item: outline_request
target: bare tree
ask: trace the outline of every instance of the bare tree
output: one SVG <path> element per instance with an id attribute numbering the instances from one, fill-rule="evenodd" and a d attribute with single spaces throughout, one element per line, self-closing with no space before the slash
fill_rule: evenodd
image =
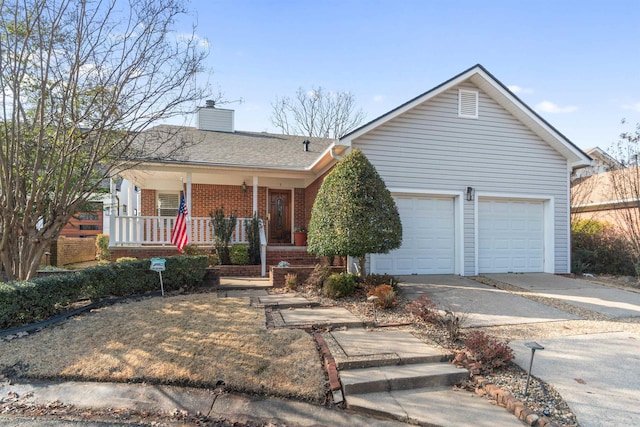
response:
<path id="1" fill-rule="evenodd" d="M 621 133 L 617 147 L 617 157 L 621 162 L 621 166 L 614 168 L 610 174 L 610 185 L 611 197 L 615 203 L 615 214 L 617 224 L 621 232 L 621 236 L 625 238 L 630 248 L 637 275 L 640 275 L 640 166 L 637 161 L 640 153 L 640 123 L 638 123 L 633 131 Z"/>
<path id="2" fill-rule="evenodd" d="M 348 92 L 327 92 L 321 86 L 310 91 L 299 88 L 294 99 L 287 97 L 279 98 L 271 104 L 273 109 L 271 119 L 272 124 L 280 129 L 283 134 L 294 134 L 312 137 L 325 137 L 337 139 L 358 127 L 364 119 L 365 115 L 361 109 L 357 109 L 354 95 Z"/>
<path id="3" fill-rule="evenodd" d="M 0 81 L 2 104 L 0 128 L 0 260 L 7 278 L 29 279 L 34 273 L 45 250 L 69 219 L 101 187 L 101 182 L 113 172 L 131 166 L 125 162 L 144 151 L 152 157 L 175 156 L 183 143 L 170 132 L 158 133 L 150 153 L 148 144 L 139 145 L 134 137 L 159 121 L 191 112 L 205 94 L 193 83 L 208 53 L 208 44 L 193 33 L 181 34 L 170 31 L 176 19 L 187 12 L 179 0 L 141 0 L 125 2 L 117 0 L 0 0 Z"/>

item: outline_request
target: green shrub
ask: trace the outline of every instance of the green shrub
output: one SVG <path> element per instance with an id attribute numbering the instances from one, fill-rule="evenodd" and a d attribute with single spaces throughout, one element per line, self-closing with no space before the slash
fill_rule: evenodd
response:
<path id="1" fill-rule="evenodd" d="M 208 265 L 211 266 L 215 266 L 219 264 L 219 259 L 217 255 L 218 254 L 209 254 L 207 255 L 208 261 Z"/>
<path id="2" fill-rule="evenodd" d="M 137 258 L 133 257 L 121 257 L 116 260 L 116 263 L 129 262 L 133 262 L 138 260 Z"/>
<path id="3" fill-rule="evenodd" d="M 109 235 L 99 234 L 96 238 L 96 255 L 99 260 L 106 260 L 110 259 L 110 252 L 108 248 L 109 246 Z"/>
<path id="4" fill-rule="evenodd" d="M 188 244 L 183 247 L 183 254 L 191 256 L 206 255 L 206 251 L 203 249 L 194 244 Z"/>
<path id="5" fill-rule="evenodd" d="M 240 244 L 236 244 L 231 247 L 230 258 L 232 265 L 247 265 L 249 261 L 249 254 L 247 246 Z"/>
<path id="6" fill-rule="evenodd" d="M 626 275 L 636 276 L 636 272 L 631 249 L 627 240 L 617 232 L 615 228 L 605 223 L 587 219 L 583 219 L 572 223 L 572 272 L 576 274 L 592 273 L 597 274 Z"/>
<path id="7" fill-rule="evenodd" d="M 111 296 L 125 296 L 160 290 L 158 273 L 150 270 L 150 260 L 129 260 L 110 264 L 91 267 L 75 272 L 38 278 L 25 282 L 0 283 L 0 328 L 13 327 L 42 320 L 65 311 L 73 303 L 86 297 L 94 301 Z M 208 262 L 206 256 L 175 256 L 166 258 L 166 270 L 162 273 L 165 290 L 170 291 L 185 287 L 193 287 L 202 282 Z"/>
<path id="8" fill-rule="evenodd" d="M 245 229 L 247 237 L 249 244 L 248 248 L 249 256 L 249 264 L 254 265 L 260 264 L 261 258 L 260 251 L 261 253 L 260 240 L 260 224 L 261 220 L 255 212 L 253 217 L 245 223 Z"/>
<path id="9" fill-rule="evenodd" d="M 480 331 L 472 331 L 464 341 L 465 346 L 467 349 L 471 358 L 477 362 L 481 363 L 485 369 L 491 370 L 502 367 L 514 358 L 513 350 L 509 346 L 507 341 L 500 340 L 484 333 Z"/>
<path id="10" fill-rule="evenodd" d="M 349 273 L 334 273 L 325 282 L 323 286 L 323 294 L 328 297 L 333 299 L 347 297 L 354 293 L 356 285 L 356 275 Z"/>
<path id="11" fill-rule="evenodd" d="M 230 258 L 229 246 L 237 221 L 237 217 L 233 214 L 226 218 L 224 212 L 224 208 L 220 207 L 210 213 L 211 220 L 211 224 L 213 231 L 213 245 L 219 258 L 220 264 L 227 265 L 231 263 Z"/>

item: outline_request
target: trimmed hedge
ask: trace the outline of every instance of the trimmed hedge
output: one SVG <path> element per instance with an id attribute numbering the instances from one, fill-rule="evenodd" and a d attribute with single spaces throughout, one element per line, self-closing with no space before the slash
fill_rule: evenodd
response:
<path id="1" fill-rule="evenodd" d="M 133 295 L 160 290 L 158 273 L 150 270 L 150 260 L 135 260 L 87 268 L 77 272 L 37 278 L 24 282 L 0 283 L 0 330 L 43 320 L 67 310 L 72 303 L 82 299 L 89 299 L 95 301 L 112 296 L 116 297 Z M 166 270 L 162 274 L 165 291 L 177 290 L 182 287 L 193 288 L 203 281 L 208 263 L 207 256 L 175 256 L 166 258 Z"/>

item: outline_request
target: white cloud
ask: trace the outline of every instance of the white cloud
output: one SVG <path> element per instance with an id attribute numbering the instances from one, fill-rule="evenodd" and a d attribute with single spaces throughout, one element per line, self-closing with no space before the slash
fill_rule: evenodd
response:
<path id="1" fill-rule="evenodd" d="M 640 102 L 632 104 L 626 104 L 621 107 L 624 109 L 629 110 L 633 110 L 639 112 L 640 112 Z"/>
<path id="2" fill-rule="evenodd" d="M 376 103 L 380 103 L 381 102 L 385 99 L 384 95 L 374 95 L 373 97 L 373 101 Z"/>
<path id="3" fill-rule="evenodd" d="M 509 90 L 516 94 L 520 93 L 523 94 L 530 94 L 534 93 L 534 90 L 529 88 L 523 88 L 517 85 L 511 85 L 507 86 Z"/>
<path id="4" fill-rule="evenodd" d="M 549 101 L 544 101 L 534 106 L 537 110 L 548 113 L 569 113 L 578 110 L 578 106 L 569 106 L 561 107 Z"/>
<path id="5" fill-rule="evenodd" d="M 200 48 L 206 50 L 210 49 L 210 44 L 208 39 L 200 36 L 196 34 L 188 33 L 176 33 L 175 37 L 178 42 L 187 43 L 193 41 Z"/>

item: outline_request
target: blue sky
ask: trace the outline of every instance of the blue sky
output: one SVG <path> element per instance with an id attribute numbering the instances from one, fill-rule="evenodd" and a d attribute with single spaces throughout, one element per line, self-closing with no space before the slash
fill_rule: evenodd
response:
<path id="1" fill-rule="evenodd" d="M 366 115 L 367 122 L 478 63 L 482 64 L 505 85 L 518 88 L 517 95 L 578 146 L 584 148 L 598 145 L 605 149 L 618 139 L 618 135 L 640 120 L 640 2 L 634 1 L 545 1 L 446 1 L 380 0 L 304 1 L 197 0 L 189 4 L 194 13 L 181 23 L 183 30 L 194 21 L 197 35 L 208 39 L 211 51 L 207 64 L 213 73 L 206 78 L 230 100 L 243 99 L 244 103 L 232 103 L 226 107 L 235 109 L 236 129 L 278 132 L 270 122 L 271 103 L 276 97 L 293 96 L 298 88 L 322 87 L 328 90 L 352 92 Z M 626 118 L 630 124 L 621 125 L 621 118 Z"/>

